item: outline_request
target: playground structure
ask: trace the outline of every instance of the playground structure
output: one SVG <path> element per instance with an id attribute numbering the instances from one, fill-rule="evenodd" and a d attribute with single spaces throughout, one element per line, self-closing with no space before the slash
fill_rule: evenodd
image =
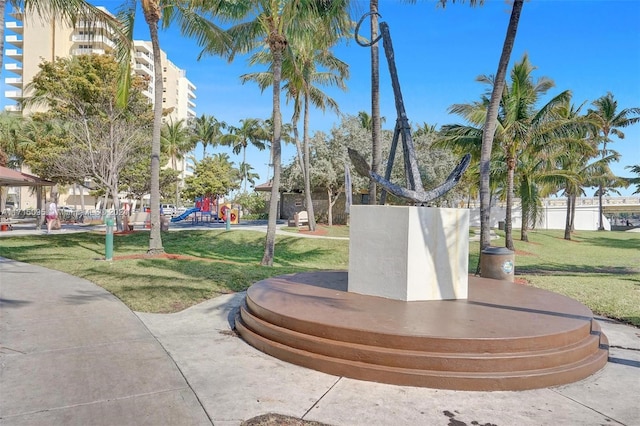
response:
<path id="1" fill-rule="evenodd" d="M 228 216 L 229 216 L 230 224 L 239 224 L 240 218 L 239 207 L 235 207 L 230 203 L 220 203 L 220 199 L 211 197 L 198 197 L 195 201 L 195 207 L 189 209 L 177 216 L 171 218 L 171 222 L 175 223 L 191 217 L 192 223 L 207 222 L 217 222 L 221 221 L 226 222 Z"/>

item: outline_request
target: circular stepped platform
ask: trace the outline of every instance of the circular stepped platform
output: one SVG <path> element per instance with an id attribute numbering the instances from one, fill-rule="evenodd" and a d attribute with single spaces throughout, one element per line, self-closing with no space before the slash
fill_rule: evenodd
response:
<path id="1" fill-rule="evenodd" d="M 552 292 L 508 282 L 469 276 L 469 299 L 458 300 L 407 302 L 347 292 L 347 272 L 327 271 L 280 276 L 258 282 L 248 289 L 245 303 L 236 319 L 236 328 L 245 340 L 260 350 L 282 360 L 334 375 L 392 384 L 462 390 L 524 390 L 571 383 L 589 376 L 604 366 L 608 358 L 608 343 L 589 309 L 575 300 Z"/>

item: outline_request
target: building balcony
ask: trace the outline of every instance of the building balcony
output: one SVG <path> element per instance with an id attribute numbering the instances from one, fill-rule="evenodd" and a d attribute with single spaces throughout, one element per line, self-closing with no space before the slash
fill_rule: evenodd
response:
<path id="1" fill-rule="evenodd" d="M 86 55 L 96 54 L 97 55 L 102 55 L 106 53 L 107 52 L 103 49 L 93 48 L 81 48 L 77 49 L 73 49 L 71 52 L 73 56 Z"/>
<path id="2" fill-rule="evenodd" d="M 5 70 L 10 71 L 17 74 L 22 75 L 23 71 L 22 64 L 20 63 L 8 63 L 6 64 L 5 65 Z"/>
<path id="3" fill-rule="evenodd" d="M 134 68 L 135 72 L 141 74 L 146 75 L 152 78 L 154 77 L 154 73 L 152 69 L 144 64 L 136 63 Z"/>
<path id="4" fill-rule="evenodd" d="M 9 91 L 5 91 L 5 98 L 15 100 L 22 98 L 22 94 L 23 94 L 22 90 L 13 90 Z"/>
<path id="5" fill-rule="evenodd" d="M 196 104 L 190 100 L 188 100 L 187 103 L 188 107 L 191 108 L 195 108 L 196 106 Z"/>
<path id="6" fill-rule="evenodd" d="M 22 89 L 23 87 L 23 81 L 22 77 L 8 77 L 6 78 L 5 79 L 5 84 L 13 86 L 17 88 Z"/>
<path id="7" fill-rule="evenodd" d="M 103 22 L 93 21 L 78 21 L 75 26 L 76 29 L 89 29 L 93 31 L 97 29 L 103 29 L 107 31 L 111 30 L 108 25 Z"/>
<path id="8" fill-rule="evenodd" d="M 77 43 L 90 43 L 94 45 L 103 45 L 108 47 L 112 49 L 115 48 L 115 42 L 109 38 L 105 36 L 97 35 L 72 35 L 72 42 Z"/>
<path id="9" fill-rule="evenodd" d="M 147 90 L 144 90 L 140 93 L 146 97 L 152 102 L 153 102 L 154 98 L 153 93 L 151 91 Z"/>
<path id="10" fill-rule="evenodd" d="M 4 111 L 9 112 L 15 112 L 13 113 L 21 112 L 22 110 L 20 106 L 16 104 L 12 105 L 7 105 L 4 107 Z"/>
<path id="11" fill-rule="evenodd" d="M 22 61 L 23 56 L 22 52 L 16 49 L 7 49 L 5 52 L 7 57 L 11 58 L 15 60 Z"/>
<path id="12" fill-rule="evenodd" d="M 5 38 L 5 42 L 14 46 L 21 49 L 23 48 L 23 38 L 17 35 L 6 35 Z"/>
<path id="13" fill-rule="evenodd" d="M 6 25 L 6 29 L 19 34 L 23 34 L 24 27 L 23 26 L 21 22 L 7 22 Z"/>
<path id="14" fill-rule="evenodd" d="M 153 68 L 153 55 L 151 55 L 145 52 L 141 52 L 137 51 L 135 53 L 135 58 L 136 62 L 150 65 L 151 68 Z"/>

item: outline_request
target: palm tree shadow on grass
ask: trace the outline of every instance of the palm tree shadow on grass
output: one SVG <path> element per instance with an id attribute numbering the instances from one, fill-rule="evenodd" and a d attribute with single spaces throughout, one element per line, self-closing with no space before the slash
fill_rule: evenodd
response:
<path id="1" fill-rule="evenodd" d="M 631 237 L 627 239 L 622 239 L 618 238 L 616 239 L 604 237 L 600 237 L 596 238 L 589 238 L 588 242 L 586 241 L 588 244 L 600 247 L 620 249 L 625 249 L 640 250 L 640 237 Z"/>
<path id="2" fill-rule="evenodd" d="M 595 276 L 604 275 L 634 275 L 640 272 L 637 268 L 612 266 L 609 267 L 593 265 L 577 265 L 552 263 L 527 266 L 517 266 L 517 272 L 521 275 L 558 275 L 558 276 L 579 274 Z"/>

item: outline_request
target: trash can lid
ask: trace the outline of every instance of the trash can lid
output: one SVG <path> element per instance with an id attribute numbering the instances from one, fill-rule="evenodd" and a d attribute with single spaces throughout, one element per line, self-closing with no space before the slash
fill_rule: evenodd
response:
<path id="1" fill-rule="evenodd" d="M 510 255 L 514 254 L 514 252 L 505 247 L 488 247 L 482 250 L 483 255 L 484 254 L 495 255 Z"/>

